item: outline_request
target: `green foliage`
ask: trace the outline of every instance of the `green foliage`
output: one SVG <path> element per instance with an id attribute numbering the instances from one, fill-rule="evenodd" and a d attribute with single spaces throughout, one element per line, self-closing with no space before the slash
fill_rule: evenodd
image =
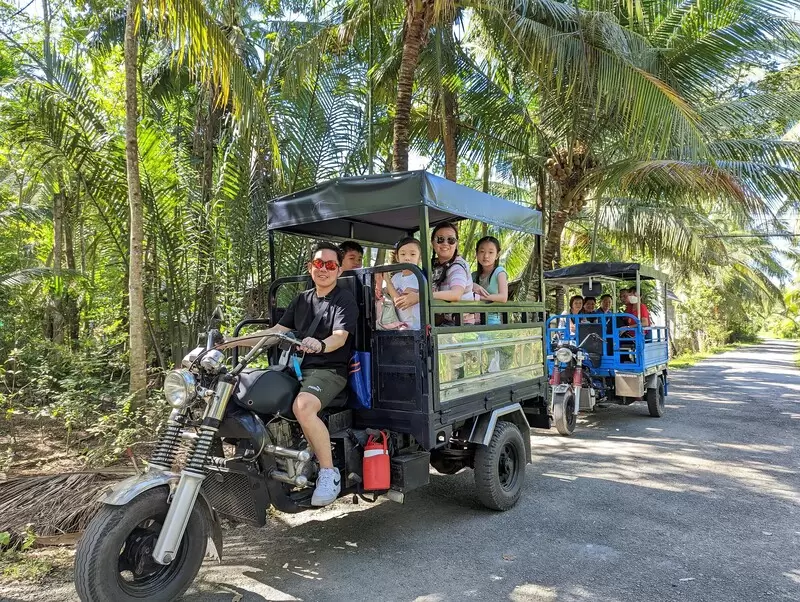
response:
<path id="1" fill-rule="evenodd" d="M 151 396 L 143 407 L 132 408 L 127 392 L 127 269 L 129 249 L 120 5 L 117 1 L 55 6 L 49 51 L 45 52 L 43 23 L 0 0 L 0 304 L 0 414 L 10 427 L 21 413 L 63 423 L 69 444 L 83 448 L 91 462 L 108 462 L 152 436 L 167 410 L 155 393 L 162 373 L 193 347 L 215 305 L 222 305 L 231 321 L 265 315 L 270 260 L 280 276 L 300 273 L 309 244 L 295 237 L 277 235 L 272 258 L 265 233 L 267 200 L 331 177 L 362 174 L 391 165 L 392 131 L 407 2 L 346 0 L 312 3 L 271 1 L 257 5 L 171 0 L 145 1 L 140 30 L 140 161 L 145 209 L 144 276 Z M 732 340 L 750 340 L 781 294 L 778 283 L 788 276 L 770 240 L 724 237 L 788 229 L 785 218 L 800 198 L 800 144 L 783 134 L 800 119 L 799 30 L 771 1 L 722 0 L 708 5 L 651 0 L 627 4 L 597 0 L 524 2 L 467 0 L 454 7 L 440 1 L 414 77 L 410 146 L 436 170 L 444 166 L 443 131 L 452 95 L 460 182 L 532 206 L 543 203 L 549 221 L 563 203 L 568 219 L 556 258 L 562 266 L 587 260 L 637 260 L 666 269 L 689 300 L 678 309 L 685 323 L 686 348 L 706 350 Z M 502 241 L 503 261 L 513 278 L 528 275 L 534 237 L 491 230 Z M 788 337 L 798 330 L 797 302 L 787 297 L 772 319 L 777 332 Z M 576 148 L 585 168 L 559 181 L 545 167 L 559 152 L 573 170 Z M 471 261 L 482 224 L 461 225 L 464 255 Z M 375 19 L 373 40 L 367 37 L 370 8 Z M 655 296 L 646 288 L 643 299 L 656 311 Z M 375 156 L 367 157 L 369 126 Z"/>
<path id="2" fill-rule="evenodd" d="M 38 557 L 31 552 L 36 540 L 36 536 L 30 527 L 19 537 L 14 537 L 8 532 L 0 532 L 0 581 L 24 581 L 41 582 L 53 569 L 53 563 L 47 559 Z"/>
<path id="3" fill-rule="evenodd" d="M 5 420 L 13 424 L 15 415 L 20 413 L 59 421 L 66 429 L 66 444 L 84 453 L 88 462 L 101 465 L 116 461 L 131 445 L 151 442 L 168 413 L 159 391 L 152 391 L 147 403 L 136 409 L 132 408 L 127 386 L 127 363 L 124 354 L 97 341 L 85 341 L 83 348 L 76 350 L 36 340 L 22 348 L 12 350 L 0 375 L 0 382 L 4 382 L 8 392 L 0 397 Z"/>
<path id="4" fill-rule="evenodd" d="M 796 280 L 795 283 L 787 288 L 783 300 L 783 307 L 777 312 L 770 316 L 767 326 L 767 330 L 779 338 L 791 339 L 800 338 L 800 280 Z"/>
<path id="5" fill-rule="evenodd" d="M 737 296 L 720 284 L 705 281 L 700 278 L 693 278 L 686 289 L 686 301 L 677 305 L 677 312 L 679 320 L 679 334 L 674 342 L 679 353 L 688 352 L 713 353 L 713 349 L 719 349 L 730 343 L 753 343 L 759 340 L 758 335 L 763 323 L 763 312 L 757 304 Z"/>

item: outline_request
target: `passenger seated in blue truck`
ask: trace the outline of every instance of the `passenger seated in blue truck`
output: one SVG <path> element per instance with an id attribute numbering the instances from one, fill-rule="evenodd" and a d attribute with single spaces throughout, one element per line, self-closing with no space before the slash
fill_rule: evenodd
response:
<path id="1" fill-rule="evenodd" d="M 581 312 L 583 314 L 587 314 L 591 315 L 582 319 L 583 322 L 588 323 L 598 323 L 600 318 L 596 317 L 589 317 L 593 314 L 597 314 L 598 312 L 596 306 L 596 297 L 585 297 L 583 302 L 583 306 Z"/>
<path id="2" fill-rule="evenodd" d="M 652 332 L 650 329 L 651 324 L 649 308 L 644 302 L 639 303 L 635 286 L 626 290 L 627 294 L 624 300 L 626 304 L 624 311 L 636 316 L 638 311 L 640 311 L 640 323 L 643 329 L 645 341 L 649 342 L 652 341 Z M 631 319 L 629 319 L 629 324 L 634 326 L 635 322 Z"/>
<path id="3" fill-rule="evenodd" d="M 561 318 L 559 321 L 559 328 L 565 328 L 569 323 L 569 334 L 574 336 L 575 332 L 576 326 L 580 318 L 576 316 L 580 316 L 583 306 L 583 297 L 580 295 L 573 295 L 569 301 L 569 308 L 563 311 L 562 315 L 567 316 L 571 316 L 571 318 Z"/>

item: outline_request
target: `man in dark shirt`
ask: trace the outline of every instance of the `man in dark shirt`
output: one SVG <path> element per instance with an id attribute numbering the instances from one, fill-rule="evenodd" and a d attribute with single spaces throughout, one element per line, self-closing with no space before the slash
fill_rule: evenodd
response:
<path id="1" fill-rule="evenodd" d="M 303 378 L 300 391 L 293 405 L 293 412 L 319 461 L 320 469 L 311 505 L 324 506 L 334 502 L 341 490 L 341 478 L 338 470 L 333 465 L 329 432 L 318 415 L 347 385 L 348 365 L 352 355 L 352 343 L 358 316 L 357 302 L 351 293 L 337 286 L 337 279 L 341 273 L 342 251 L 332 244 L 323 242 L 316 245 L 308 269 L 315 287 L 301 293 L 291 303 L 277 325 L 248 337 L 263 336 L 267 333 L 297 331 L 303 338 L 299 349 L 306 353 L 301 365 Z M 324 313 L 312 332 L 308 332 L 320 312 Z"/>

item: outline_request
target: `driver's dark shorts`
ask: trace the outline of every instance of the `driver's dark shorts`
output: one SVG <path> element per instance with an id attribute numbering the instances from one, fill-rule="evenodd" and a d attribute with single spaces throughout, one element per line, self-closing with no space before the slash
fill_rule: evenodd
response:
<path id="1" fill-rule="evenodd" d="M 321 401 L 321 408 L 327 407 L 344 388 L 347 384 L 347 380 L 334 369 L 320 368 L 303 369 L 303 380 L 301 384 L 300 392 L 305 392 L 315 396 Z"/>

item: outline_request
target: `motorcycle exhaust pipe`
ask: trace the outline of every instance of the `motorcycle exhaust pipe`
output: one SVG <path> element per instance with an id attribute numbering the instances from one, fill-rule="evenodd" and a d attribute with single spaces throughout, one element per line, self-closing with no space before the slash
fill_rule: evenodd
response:
<path id="1" fill-rule="evenodd" d="M 308 484 L 308 478 L 304 475 L 298 475 L 293 477 L 284 472 L 276 470 L 273 470 L 267 475 L 272 479 L 298 487 L 306 487 Z"/>
<path id="2" fill-rule="evenodd" d="M 264 452 L 278 457 L 291 459 L 303 462 L 309 461 L 311 458 L 311 453 L 307 450 L 295 450 L 274 445 L 269 444 L 264 447 Z"/>

